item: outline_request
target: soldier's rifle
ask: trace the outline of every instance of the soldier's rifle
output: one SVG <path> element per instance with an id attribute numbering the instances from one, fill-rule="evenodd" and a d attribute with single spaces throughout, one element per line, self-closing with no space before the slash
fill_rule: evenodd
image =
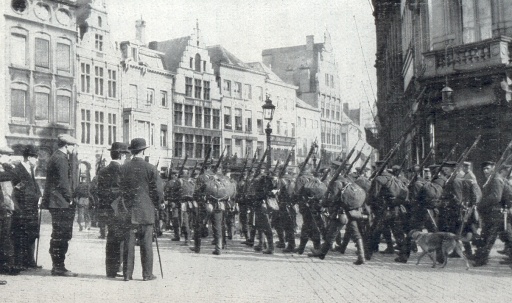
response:
<path id="1" fill-rule="evenodd" d="M 193 178 L 195 177 L 195 172 L 197 168 L 199 162 L 197 160 L 191 172 L 190 177 Z"/>
<path id="2" fill-rule="evenodd" d="M 320 169 L 322 162 L 323 158 L 321 158 L 318 162 L 318 163 L 315 169 L 315 175 L 317 175 Z"/>
<path id="3" fill-rule="evenodd" d="M 284 164 L 279 173 L 278 178 L 282 178 L 284 175 L 293 155 L 295 144 L 290 150 L 287 157 L 286 162 L 285 160 Z"/>
<path id="4" fill-rule="evenodd" d="M 172 163 L 172 159 L 169 163 L 167 171 L 167 179 L 170 180 L 171 178 Z"/>
<path id="5" fill-rule="evenodd" d="M 354 146 L 349 154 L 337 169 L 333 175 L 327 186 L 327 189 L 324 195 L 321 200 L 321 204 L 323 204 L 327 199 L 329 195 L 329 194 L 342 171 L 343 171 L 346 164 L 352 155 L 354 151 L 356 146 Z"/>
<path id="6" fill-rule="evenodd" d="M 373 149 L 371 149 L 369 154 L 366 158 L 365 162 L 363 164 L 360 169 L 362 173 L 366 168 L 366 167 L 368 164 L 371 158 L 371 154 L 373 153 Z"/>
<path id="7" fill-rule="evenodd" d="M 279 158 L 276 162 L 276 164 L 272 172 L 272 174 L 276 175 L 275 174 L 281 161 L 280 160 Z"/>
<path id="8" fill-rule="evenodd" d="M 188 158 L 188 154 L 186 154 L 185 158 L 177 174 L 177 178 L 180 178 L 182 174 L 186 163 Z"/>
<path id="9" fill-rule="evenodd" d="M 442 162 L 439 168 L 433 173 L 432 172 L 432 176 L 431 180 L 434 180 L 439 174 L 442 170 L 442 169 L 446 164 L 446 163 L 454 153 L 459 144 L 457 142 L 450 151 L 445 157 Z M 464 152 L 463 153 L 464 155 Z"/>
<path id="10" fill-rule="evenodd" d="M 502 154 L 498 162 L 496 163 L 494 171 L 489 176 L 486 180 L 486 181 L 482 187 L 482 188 L 486 188 L 492 179 L 494 179 L 494 178 L 501 168 L 501 166 L 509 161 L 510 155 L 506 158 L 505 158 L 507 153 L 511 151 L 512 147 L 512 140 L 508 145 L 505 150 Z"/>
<path id="11" fill-rule="evenodd" d="M 348 175 L 355 164 L 360 158 L 363 150 L 366 144 L 365 142 L 363 145 L 363 146 L 349 166 L 346 170 L 344 174 L 345 178 Z"/>
<path id="12" fill-rule="evenodd" d="M 481 135 L 478 135 L 477 137 L 469 149 L 468 149 L 463 153 L 459 159 L 455 168 L 449 177 L 445 184 L 445 186 L 449 183 L 453 181 L 457 175 L 464 162 L 472 151 L 475 149 L 481 138 Z"/>
<path id="13" fill-rule="evenodd" d="M 214 173 L 216 173 L 222 162 L 224 157 L 227 146 L 224 146 L 224 148 L 215 166 L 213 170 Z"/>
<path id="14" fill-rule="evenodd" d="M 247 167 L 248 163 L 248 159 L 249 153 L 247 150 L 245 157 L 245 160 L 242 168 L 240 172 L 240 175 L 238 179 L 239 182 L 242 181 L 243 177 L 243 173 Z"/>
<path id="15" fill-rule="evenodd" d="M 210 158 L 211 150 L 212 150 L 211 143 L 205 155 L 204 163 L 203 161 L 199 175 L 202 175 L 204 172 L 206 168 L 208 159 Z"/>
<path id="16" fill-rule="evenodd" d="M 254 168 L 254 164 L 255 166 L 257 161 L 257 156 L 258 152 L 257 150 L 254 154 L 253 158 L 251 162 L 251 167 L 250 165 L 247 173 L 247 176 L 246 181 L 248 181 L 247 179 L 248 179 Z"/>
<path id="17" fill-rule="evenodd" d="M 300 176 L 303 174 L 306 167 L 309 161 L 309 160 L 314 152 L 315 148 L 318 147 L 316 138 L 315 140 L 311 145 L 310 149 L 300 169 L 298 176 Z"/>
<path id="18" fill-rule="evenodd" d="M 252 177 L 253 181 L 256 177 L 258 177 L 261 171 L 261 168 L 265 159 L 268 155 L 269 149 L 267 148 L 264 153 L 256 168 L 256 169 L 253 179 Z"/>

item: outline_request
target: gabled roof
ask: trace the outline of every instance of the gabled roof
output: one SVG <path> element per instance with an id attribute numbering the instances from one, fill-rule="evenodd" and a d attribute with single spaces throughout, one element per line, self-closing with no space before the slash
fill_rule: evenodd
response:
<path id="1" fill-rule="evenodd" d="M 237 57 L 220 45 L 216 45 L 212 46 L 208 46 L 207 48 L 211 62 L 215 65 L 220 64 L 225 64 L 238 67 L 246 68 L 250 69 L 251 67 L 239 59 Z"/>
<path id="2" fill-rule="evenodd" d="M 149 48 L 159 51 L 164 53 L 164 68 L 172 72 L 176 72 L 178 68 L 182 58 L 184 52 L 189 43 L 190 36 L 185 36 L 187 37 L 183 37 L 165 41 L 157 42 L 159 41 L 154 41 L 149 43 Z"/>
<path id="3" fill-rule="evenodd" d="M 319 109 L 314 107 L 310 105 L 304 101 L 298 98 L 296 98 L 296 101 L 297 107 L 304 108 L 304 109 L 313 110 L 318 112 L 320 111 Z"/>
<path id="4" fill-rule="evenodd" d="M 280 82 L 284 82 L 281 78 L 274 73 L 270 68 L 261 62 L 250 62 L 252 63 L 247 63 L 247 65 L 256 70 L 264 73 L 267 74 L 268 78 L 271 80 Z"/>

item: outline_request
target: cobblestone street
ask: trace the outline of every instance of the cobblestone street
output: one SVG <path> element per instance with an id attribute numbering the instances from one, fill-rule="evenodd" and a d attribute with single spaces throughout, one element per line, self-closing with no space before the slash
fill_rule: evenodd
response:
<path id="1" fill-rule="evenodd" d="M 228 247 L 220 257 L 212 255 L 211 239 L 204 240 L 201 254 L 191 253 L 188 248 L 170 240 L 172 236 L 167 232 L 159 239 L 164 275 L 164 280 L 160 276 L 155 245 L 154 273 L 159 277 L 156 281 L 142 282 L 140 260 L 137 256 L 133 282 L 124 282 L 121 278 L 111 279 L 105 278 L 104 261 L 105 240 L 98 239 L 98 228 L 93 228 L 89 231 L 79 232 L 76 224 L 66 262 L 69 269 L 80 274 L 76 279 L 50 276 L 51 261 L 48 251 L 51 225 L 43 223 L 39 262 L 44 268 L 39 271 L 27 271 L 18 276 L 1 276 L 9 282 L 1 288 L 2 298 L 11 298 L 10 302 L 150 302 L 166 298 L 170 302 L 464 302 L 495 302 L 501 299 L 512 297 L 512 270 L 507 266 L 498 264 L 499 258 L 495 250 L 503 247 L 499 241 L 492 253 L 490 265 L 466 271 L 462 259 L 450 259 L 446 269 L 431 269 L 428 257 L 424 258 L 419 266 L 415 265 L 417 254 L 413 254 L 407 264 L 393 263 L 394 256 L 375 254 L 373 259 L 361 267 L 352 264 L 356 257 L 354 244 L 350 244 L 345 255 L 332 252 L 323 260 L 309 258 L 304 255 L 276 253 L 270 256 L 255 252 L 250 248 L 240 244 L 238 237 L 228 243 Z"/>

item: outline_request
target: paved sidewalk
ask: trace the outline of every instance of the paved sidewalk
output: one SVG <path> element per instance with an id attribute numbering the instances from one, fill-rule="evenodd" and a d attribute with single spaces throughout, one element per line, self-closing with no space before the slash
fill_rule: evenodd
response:
<path id="1" fill-rule="evenodd" d="M 25 272 L 16 277 L 0 276 L 9 283 L 0 287 L 0 297 L 7 302 L 152 302 L 165 300 L 171 302 L 462 302 L 495 302 L 512 298 L 512 268 L 497 263 L 500 259 L 494 250 L 489 266 L 465 270 L 463 259 L 450 259 L 445 269 L 432 269 L 429 258 L 425 257 L 420 265 L 416 266 L 417 254 L 413 254 L 408 264 L 393 263 L 394 256 L 375 254 L 372 260 L 361 266 L 351 264 L 356 259 L 355 248 L 351 243 L 345 255 L 332 252 L 323 260 L 309 258 L 305 256 L 277 253 L 271 256 L 255 253 L 252 249 L 240 244 L 238 239 L 228 242 L 228 247 L 220 257 L 212 255 L 211 239 L 204 240 L 201 254 L 194 254 L 178 243 L 170 241 L 172 234 L 166 233 L 159 239 L 164 275 L 161 279 L 155 246 L 155 257 L 154 272 L 158 277 L 157 281 L 142 282 L 140 260 L 137 255 L 134 281 L 124 282 L 122 278 L 111 279 L 105 278 L 104 261 L 105 240 L 98 239 L 98 228 L 93 228 L 89 231 L 79 232 L 76 224 L 66 262 L 69 269 L 80 274 L 76 279 L 50 276 L 51 261 L 48 251 L 51 225 L 43 224 L 39 263 L 44 266 L 43 270 Z M 502 246 L 500 241 L 496 248 Z"/>

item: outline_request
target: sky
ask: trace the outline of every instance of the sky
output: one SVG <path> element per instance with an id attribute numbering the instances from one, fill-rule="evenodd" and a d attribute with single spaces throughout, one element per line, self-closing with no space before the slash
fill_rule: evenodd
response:
<path id="1" fill-rule="evenodd" d="M 192 34 L 197 22 L 207 46 L 220 44 L 240 59 L 246 62 L 261 61 L 262 49 L 306 44 L 306 35 L 315 35 L 315 43 L 323 42 L 324 33 L 327 28 L 330 34 L 339 69 L 342 99 L 350 104 L 351 108 L 362 107 L 365 122 L 372 121 L 369 105 L 373 106 L 376 98 L 375 46 L 375 29 L 370 0 L 145 0 L 106 0 L 112 37 L 116 41 L 135 39 L 135 20 L 142 18 L 146 21 L 146 42 L 172 39 Z"/>

